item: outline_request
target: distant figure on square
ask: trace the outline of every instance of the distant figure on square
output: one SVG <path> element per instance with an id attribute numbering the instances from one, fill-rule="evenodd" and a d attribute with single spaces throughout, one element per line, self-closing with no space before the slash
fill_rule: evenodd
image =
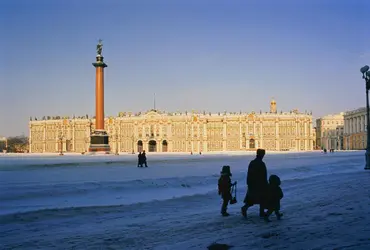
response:
<path id="1" fill-rule="evenodd" d="M 148 168 L 147 164 L 147 160 L 145 150 L 142 151 L 144 152 L 139 152 L 138 157 L 138 167 L 143 167 L 144 164 L 146 168 L 147 166 Z"/>
<path id="2" fill-rule="evenodd" d="M 219 177 L 218 184 L 218 194 L 221 195 L 223 202 L 221 208 L 221 212 L 222 216 L 229 216 L 229 213 L 227 213 L 227 207 L 232 198 L 231 190 L 232 186 L 236 185 L 236 182 L 232 183 L 231 182 L 231 178 L 232 174 L 231 173 L 230 166 L 224 166 L 222 167 L 221 176 Z"/>
<path id="3" fill-rule="evenodd" d="M 267 190 L 266 207 L 268 210 L 264 218 L 266 222 L 270 222 L 269 217 L 274 211 L 276 213 L 275 214 L 278 220 L 280 220 L 280 219 L 283 215 L 280 211 L 280 200 L 284 197 L 283 192 L 280 186 L 281 182 L 280 178 L 276 175 L 271 175 L 269 179 L 268 189 Z"/>
<path id="4" fill-rule="evenodd" d="M 137 167 L 143 167 L 142 164 L 143 166 L 142 157 L 142 152 L 139 152 L 138 157 L 138 162 Z"/>
<path id="5" fill-rule="evenodd" d="M 146 155 L 145 150 L 143 150 L 142 155 L 142 163 L 146 166 L 144 167 L 148 167 L 147 163 L 147 159 Z"/>
<path id="6" fill-rule="evenodd" d="M 247 181 L 246 179 L 248 189 L 244 201 L 245 205 L 241 209 L 242 215 L 247 218 L 247 209 L 252 206 L 256 204 L 260 204 L 259 212 L 259 216 L 264 219 L 265 215 L 265 211 L 264 211 L 266 199 L 268 185 L 267 176 L 267 171 L 265 163 L 262 160 L 265 154 L 265 149 L 257 149 L 256 158 L 250 162 L 247 175 Z"/>

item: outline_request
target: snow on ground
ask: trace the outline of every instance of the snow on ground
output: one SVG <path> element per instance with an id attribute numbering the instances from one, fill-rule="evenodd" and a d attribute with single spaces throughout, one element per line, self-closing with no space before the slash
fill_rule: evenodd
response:
<path id="1" fill-rule="evenodd" d="M 0 249 L 7 249 L 205 249 L 214 242 L 232 245 L 238 249 L 370 249 L 370 216 L 367 211 L 370 204 L 370 172 L 363 170 L 365 156 L 362 152 L 339 152 L 324 154 L 319 152 L 280 154 L 268 154 L 265 159 L 269 174 L 278 174 L 282 180 L 282 186 L 285 196 L 282 202 L 283 219 L 279 222 L 272 216 L 273 222 L 267 224 L 258 217 L 258 206 L 250 208 L 248 219 L 241 218 L 240 209 L 245 192 L 245 176 L 248 164 L 254 155 L 223 154 L 205 155 L 149 155 L 149 168 L 136 168 L 137 156 L 64 156 L 63 161 L 58 158 L 34 158 L 0 157 Z M 233 174 L 233 179 L 238 181 L 238 203 L 229 207 L 231 217 L 225 218 L 220 216 L 220 198 L 217 194 L 217 181 L 222 164 L 230 164 Z"/>

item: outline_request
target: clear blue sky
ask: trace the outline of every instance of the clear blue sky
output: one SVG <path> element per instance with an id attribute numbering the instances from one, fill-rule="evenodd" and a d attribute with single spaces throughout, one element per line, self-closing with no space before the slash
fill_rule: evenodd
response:
<path id="1" fill-rule="evenodd" d="M 136 0 L 130 1 L 106 0 L 102 1 L 48 0 L 5 0 L 0 3 L 1 56 L 0 69 L 1 104 L 0 113 L 0 134 L 6 136 L 28 134 L 28 117 L 54 115 L 94 115 L 95 70 L 91 63 L 95 60 L 97 40 L 103 38 L 103 54 L 107 64 L 105 79 L 105 115 L 116 115 L 121 111 L 145 111 L 153 107 L 153 94 L 156 93 L 157 108 L 166 111 L 204 110 L 213 112 L 224 111 L 268 111 L 271 97 L 275 97 L 279 111 L 297 108 L 302 111 L 312 110 L 315 118 L 327 114 L 358 108 L 365 105 L 365 86 L 359 70 L 364 64 L 370 64 L 370 0 L 344 0 L 222 1 L 201 1 L 195 0 L 173 1 Z"/>

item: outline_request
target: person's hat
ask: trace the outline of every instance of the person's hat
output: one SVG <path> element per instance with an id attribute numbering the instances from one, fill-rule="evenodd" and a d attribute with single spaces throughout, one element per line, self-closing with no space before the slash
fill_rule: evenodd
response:
<path id="1" fill-rule="evenodd" d="M 271 175 L 269 178 L 269 183 L 274 185 L 279 186 L 281 185 L 281 182 L 280 178 L 276 175 Z"/>
<path id="2" fill-rule="evenodd" d="M 263 149 L 257 149 L 257 153 L 256 151 L 257 156 L 264 156 L 265 154 L 265 150 Z"/>
<path id="3" fill-rule="evenodd" d="M 232 176 L 230 169 L 230 166 L 226 165 L 222 167 L 221 175 L 222 174 L 223 175 L 227 175 Z"/>

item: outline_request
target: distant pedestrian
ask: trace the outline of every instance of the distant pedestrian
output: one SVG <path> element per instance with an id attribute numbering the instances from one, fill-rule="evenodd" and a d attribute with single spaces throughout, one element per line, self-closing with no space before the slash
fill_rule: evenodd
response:
<path id="1" fill-rule="evenodd" d="M 266 222 L 270 222 L 269 217 L 274 211 L 278 220 L 281 220 L 280 219 L 283 215 L 280 211 L 280 200 L 284 197 L 283 192 L 280 186 L 281 182 L 280 178 L 276 175 L 271 175 L 269 179 L 269 182 L 267 192 L 266 203 L 265 203 L 268 210 L 264 218 Z"/>
<path id="2" fill-rule="evenodd" d="M 144 163 L 145 167 L 148 167 L 147 163 L 147 159 L 146 155 L 145 150 L 143 150 L 142 155 L 142 166 Z"/>
<path id="3" fill-rule="evenodd" d="M 142 154 L 142 152 L 139 152 L 138 157 L 138 163 L 137 167 L 143 167 Z"/>
<path id="4" fill-rule="evenodd" d="M 223 202 L 221 208 L 221 212 L 222 216 L 228 216 L 230 215 L 227 213 L 227 209 L 228 203 L 232 200 L 231 187 L 237 184 L 235 181 L 232 185 L 231 180 L 232 173 L 231 175 L 231 173 L 230 166 L 224 166 L 222 167 L 221 176 L 219 177 L 218 184 L 218 194 L 221 195 Z"/>

